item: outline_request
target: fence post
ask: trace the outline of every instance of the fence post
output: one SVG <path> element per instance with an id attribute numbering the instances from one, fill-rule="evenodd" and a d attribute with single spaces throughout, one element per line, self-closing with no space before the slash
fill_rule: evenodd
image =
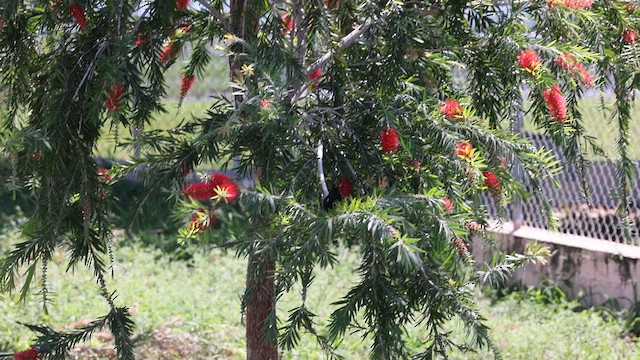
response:
<path id="1" fill-rule="evenodd" d="M 523 102 L 523 90 L 520 82 L 518 85 L 519 91 L 518 96 L 513 100 L 511 109 L 513 118 L 512 129 L 513 133 L 523 135 L 522 130 L 524 119 Z M 512 221 L 514 230 L 515 230 L 521 227 L 523 223 L 523 208 L 522 199 L 515 198 L 511 207 L 511 221 Z M 513 176 L 515 180 L 522 182 L 524 173 L 522 165 L 518 163 L 513 165 Z"/>

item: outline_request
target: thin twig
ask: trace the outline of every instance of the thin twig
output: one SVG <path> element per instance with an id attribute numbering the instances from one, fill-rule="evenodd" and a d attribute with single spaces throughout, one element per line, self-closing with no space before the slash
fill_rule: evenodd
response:
<path id="1" fill-rule="evenodd" d="M 228 21 L 221 12 L 214 8 L 212 4 L 205 0 L 197 0 L 197 2 L 204 6 L 218 21 L 219 23 L 223 28 L 225 30 L 230 33 L 234 33 L 233 32 Z"/>
<path id="2" fill-rule="evenodd" d="M 317 162 L 318 174 L 322 188 L 324 198 L 325 197 L 329 196 L 329 191 L 327 186 L 323 168 L 323 157 L 324 149 L 323 145 L 322 140 L 318 140 L 317 155 Z"/>
<path id="3" fill-rule="evenodd" d="M 76 90 L 72 98 L 75 100 L 76 99 L 81 88 L 86 80 L 91 77 L 97 65 L 97 61 L 100 56 L 104 51 L 106 49 L 107 43 L 106 39 L 103 39 L 98 48 L 94 57 L 93 61 L 87 69 Z"/>

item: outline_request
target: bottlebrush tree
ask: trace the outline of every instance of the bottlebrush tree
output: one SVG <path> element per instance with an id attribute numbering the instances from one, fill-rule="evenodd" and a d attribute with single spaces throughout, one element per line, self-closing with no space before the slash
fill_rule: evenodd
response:
<path id="1" fill-rule="evenodd" d="M 247 328 L 248 359 L 277 359 L 279 350 L 294 348 L 303 332 L 312 334 L 330 357 L 339 357 L 341 338 L 357 333 L 371 343 L 371 357 L 384 359 L 444 357 L 451 348 L 470 349 L 487 346 L 500 356 L 474 303 L 475 287 L 501 277 L 516 265 L 544 254 L 542 247 L 489 264 L 474 264 L 466 247 L 489 220 L 483 194 L 501 207 L 512 200 L 537 195 L 541 179 L 553 175 L 555 161 L 547 151 L 537 150 L 514 130 L 513 122 L 529 110 L 538 126 L 565 148 L 568 158 L 584 168 L 586 151 L 600 151 L 593 138 L 586 135 L 578 102 L 588 88 L 612 88 L 615 98 L 609 114 L 618 130 L 620 212 L 626 212 L 632 168 L 627 152 L 632 91 L 638 87 L 637 11 L 634 2 L 566 0 L 497 2 L 349 0 L 332 1 L 170 0 L 9 0 L 0 4 L 0 56 L 4 149 L 15 165 L 10 185 L 29 188 L 34 196 L 35 212 L 23 228 L 23 239 L 0 263 L 0 289 L 11 293 L 20 283 L 22 297 L 39 282 L 44 303 L 50 300 L 46 282 L 47 264 L 55 251 L 65 251 L 70 269 L 89 267 L 106 302 L 107 314 L 84 327 L 66 333 L 41 325 L 29 325 L 37 334 L 33 348 L 14 355 L 62 359 L 68 349 L 105 326 L 112 331 L 119 358 L 134 359 L 133 323 L 126 307 L 118 303 L 110 283 L 111 242 L 109 186 L 127 171 L 144 168 L 141 177 L 150 191 L 172 188 L 183 223 L 182 240 L 208 242 L 234 250 L 248 259 L 247 284 L 243 304 Z M 142 129 L 164 108 L 166 87 L 181 88 L 181 102 L 214 56 L 228 57 L 232 95 L 215 95 L 206 116 L 190 118 L 172 132 L 142 131 L 135 140 L 142 150 L 135 164 L 106 174 L 93 159 L 97 141 L 119 123 L 133 130 Z M 330 271 L 337 261 L 336 249 L 346 245 L 359 254 L 359 281 L 337 301 L 326 327 L 319 327 L 305 300 L 316 271 Z M 255 187 L 239 190 L 235 182 L 221 174 L 203 176 L 199 183 L 186 184 L 185 176 L 204 161 L 225 162 L 225 166 L 253 179 Z M 287 314 L 275 313 L 277 299 L 297 283 L 302 289 L 299 306 Z M 459 317 L 467 333 L 463 344 L 453 342 L 443 324 Z M 181 67 L 182 84 L 165 84 L 164 73 L 169 67 Z M 409 326 L 422 330 L 422 346 L 406 340 Z"/>

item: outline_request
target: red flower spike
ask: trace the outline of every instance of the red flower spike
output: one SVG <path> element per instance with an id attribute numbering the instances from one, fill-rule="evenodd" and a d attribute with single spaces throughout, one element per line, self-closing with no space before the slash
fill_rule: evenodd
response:
<path id="1" fill-rule="evenodd" d="M 626 43 L 630 45 L 635 44 L 637 40 L 637 33 L 635 30 L 627 28 L 623 30 L 622 36 L 625 42 Z"/>
<path id="2" fill-rule="evenodd" d="M 339 6 L 339 0 L 325 0 L 324 2 L 326 7 L 329 9 L 337 9 Z"/>
<path id="3" fill-rule="evenodd" d="M 594 82 L 593 78 L 586 68 L 580 63 L 570 54 L 565 53 L 558 57 L 554 61 L 557 66 L 567 71 L 573 77 L 578 79 L 583 85 L 588 87 L 592 86 Z"/>
<path id="4" fill-rule="evenodd" d="M 630 2 L 626 4 L 626 10 L 630 13 L 631 13 L 635 12 L 636 6 L 636 4 L 631 2 Z"/>
<path id="5" fill-rule="evenodd" d="M 487 171 L 483 172 L 484 178 L 485 176 L 484 184 L 492 194 L 497 196 L 501 194 L 502 190 L 501 186 L 500 181 L 496 175 L 491 171 Z"/>
<path id="6" fill-rule="evenodd" d="M 530 74 L 534 75 L 536 71 L 541 65 L 541 61 L 538 55 L 535 51 L 531 50 L 524 50 L 519 54 L 518 58 L 518 62 L 521 68 Z"/>
<path id="7" fill-rule="evenodd" d="M 341 196 L 343 199 L 348 197 L 352 195 L 353 189 L 353 185 L 349 180 L 345 178 L 341 178 L 338 182 L 338 186 L 339 192 Z"/>
<path id="8" fill-rule="evenodd" d="M 308 75 L 308 79 L 311 83 L 312 88 L 314 89 L 318 88 L 319 85 L 321 81 L 322 68 L 318 68 L 317 70 Z"/>
<path id="9" fill-rule="evenodd" d="M 456 247 L 456 251 L 462 256 L 468 256 L 469 254 L 468 247 L 460 237 L 457 237 L 454 241 L 454 246 Z"/>
<path id="10" fill-rule="evenodd" d="M 502 169 L 506 169 L 507 168 L 506 159 L 507 158 L 503 157 L 501 158 L 501 162 L 500 166 Z"/>
<path id="11" fill-rule="evenodd" d="M 216 195 L 214 190 L 210 183 L 206 182 L 198 182 L 196 183 L 192 183 L 185 186 L 182 190 L 183 194 L 186 198 L 190 198 L 198 201 L 209 200 Z"/>
<path id="12" fill-rule="evenodd" d="M 42 160 L 44 156 L 44 154 L 42 150 L 34 150 L 32 154 L 32 159 L 37 162 L 38 162 Z"/>
<path id="13" fill-rule="evenodd" d="M 188 22 L 186 21 L 182 21 L 177 27 L 177 29 L 183 32 L 187 32 L 191 30 L 192 29 L 192 25 Z"/>
<path id="14" fill-rule="evenodd" d="M 454 205 L 453 201 L 449 198 L 445 196 L 442 200 L 443 200 L 443 209 L 444 209 L 446 213 L 452 213 L 454 210 Z"/>
<path id="15" fill-rule="evenodd" d="M 588 71 L 582 64 L 578 63 L 576 64 L 575 65 L 575 70 L 577 74 L 579 80 L 584 86 L 589 87 L 593 86 L 594 84 L 594 80 L 592 76 Z"/>
<path id="16" fill-rule="evenodd" d="M 41 359 L 41 355 L 39 353 L 36 349 L 32 347 L 30 349 L 14 354 L 13 357 L 14 360 L 37 360 Z"/>
<path id="17" fill-rule="evenodd" d="M 232 201 L 236 199 L 239 195 L 239 188 L 237 184 L 227 176 L 221 173 L 214 173 L 209 181 L 209 184 L 212 189 L 214 193 L 214 196 L 224 200 L 227 203 Z"/>
<path id="18" fill-rule="evenodd" d="M 468 140 L 464 140 L 459 143 L 458 144 L 455 149 L 455 154 L 460 158 L 464 160 L 469 161 L 471 160 L 473 156 L 473 152 L 474 148 Z"/>
<path id="19" fill-rule="evenodd" d="M 544 90 L 543 95 L 544 99 L 549 110 L 551 116 L 559 123 L 564 123 L 567 118 L 567 112 L 566 107 L 565 100 L 559 87 L 558 84 L 554 84 L 551 89 Z"/>
<path id="20" fill-rule="evenodd" d="M 147 34 L 147 35 L 142 34 L 138 34 L 137 37 L 135 44 L 136 47 L 140 47 L 145 45 L 150 42 L 152 38 L 151 35 Z"/>
<path id="21" fill-rule="evenodd" d="M 461 105 L 455 100 L 451 99 L 446 99 L 440 107 L 440 111 L 448 118 L 452 120 L 455 120 L 459 121 L 464 120 L 463 109 Z"/>
<path id="22" fill-rule="evenodd" d="M 593 3 L 593 0 L 547 0 L 547 4 L 550 9 L 554 9 L 558 6 L 563 6 L 568 8 L 577 9 L 587 9 L 591 7 Z"/>
<path id="23" fill-rule="evenodd" d="M 119 112 L 121 105 L 121 99 L 125 92 L 125 87 L 121 84 L 115 84 L 112 88 L 107 95 L 106 104 L 107 110 L 110 112 Z"/>
<path id="24" fill-rule="evenodd" d="M 112 180 L 113 176 L 112 175 L 108 173 L 108 169 L 101 167 L 97 169 L 97 175 L 101 177 L 103 180 L 107 182 Z"/>
<path id="25" fill-rule="evenodd" d="M 168 43 L 163 49 L 159 57 L 159 61 L 163 63 L 166 63 L 170 61 L 174 58 L 176 51 L 175 51 L 173 43 Z"/>
<path id="26" fill-rule="evenodd" d="M 81 30 L 85 30 L 87 25 L 87 21 L 86 16 L 82 7 L 77 3 L 72 3 L 70 6 L 70 11 L 72 15 L 72 16 L 78 25 L 80 26 Z"/>
<path id="27" fill-rule="evenodd" d="M 180 98 L 183 99 L 185 97 L 192 87 L 194 82 L 195 82 L 195 77 L 193 76 L 187 75 L 183 75 L 181 85 L 181 89 Z"/>
<path id="28" fill-rule="evenodd" d="M 261 100 L 260 105 L 260 109 L 262 110 L 269 109 L 271 106 L 271 100 L 267 98 L 265 98 Z"/>
<path id="29" fill-rule="evenodd" d="M 382 147 L 383 153 L 392 153 L 398 150 L 399 146 L 399 141 L 397 132 L 393 129 L 385 129 L 380 134 L 380 140 Z"/>
<path id="30" fill-rule="evenodd" d="M 193 216 L 190 222 L 189 227 L 192 232 L 197 233 L 201 232 L 206 231 L 215 220 L 216 219 L 214 214 L 210 213 L 208 218 L 206 218 L 207 212 L 205 209 L 199 209 Z"/>
<path id="31" fill-rule="evenodd" d="M 176 0 L 176 9 L 179 11 L 183 11 L 187 10 L 188 6 L 189 6 L 190 0 Z"/>
<path id="32" fill-rule="evenodd" d="M 289 13 L 285 13 L 281 16 L 282 28 L 283 26 L 282 33 L 284 36 L 289 35 L 293 29 L 294 25 L 293 18 L 291 14 Z"/>

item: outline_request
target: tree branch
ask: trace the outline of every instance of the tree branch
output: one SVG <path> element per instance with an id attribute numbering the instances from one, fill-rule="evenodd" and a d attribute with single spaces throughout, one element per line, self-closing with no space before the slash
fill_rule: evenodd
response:
<path id="1" fill-rule="evenodd" d="M 313 63 L 307 67 L 307 73 L 310 74 L 328 63 L 334 56 L 338 52 L 342 51 L 355 43 L 360 37 L 364 35 L 377 20 L 386 20 L 391 14 L 391 10 L 384 10 L 378 19 L 370 18 L 339 41 L 336 49 L 327 52 Z"/>
<path id="2" fill-rule="evenodd" d="M 361 37 L 367 32 L 376 21 L 385 20 L 391 15 L 392 11 L 390 10 L 386 10 L 381 13 L 380 17 L 376 19 L 372 18 L 368 19 L 364 23 L 341 39 L 338 43 L 336 49 L 330 50 L 306 68 L 308 76 L 318 69 L 322 67 L 332 60 L 336 53 L 340 52 L 354 44 Z M 291 100 L 292 104 L 298 101 L 305 91 L 305 87 L 303 84 L 295 93 Z"/>
<path id="3" fill-rule="evenodd" d="M 197 0 L 197 2 L 201 4 L 203 6 L 217 19 L 219 23 L 223 28 L 225 30 L 228 32 L 233 34 L 233 31 L 231 29 L 230 24 L 223 14 L 215 8 L 214 8 L 212 4 L 205 0 Z"/>
<path id="4" fill-rule="evenodd" d="M 324 198 L 325 197 L 329 196 L 329 192 L 324 175 L 323 164 L 323 152 L 324 152 L 322 140 L 318 140 L 317 155 L 317 162 L 318 174 L 321 184 Z"/>

